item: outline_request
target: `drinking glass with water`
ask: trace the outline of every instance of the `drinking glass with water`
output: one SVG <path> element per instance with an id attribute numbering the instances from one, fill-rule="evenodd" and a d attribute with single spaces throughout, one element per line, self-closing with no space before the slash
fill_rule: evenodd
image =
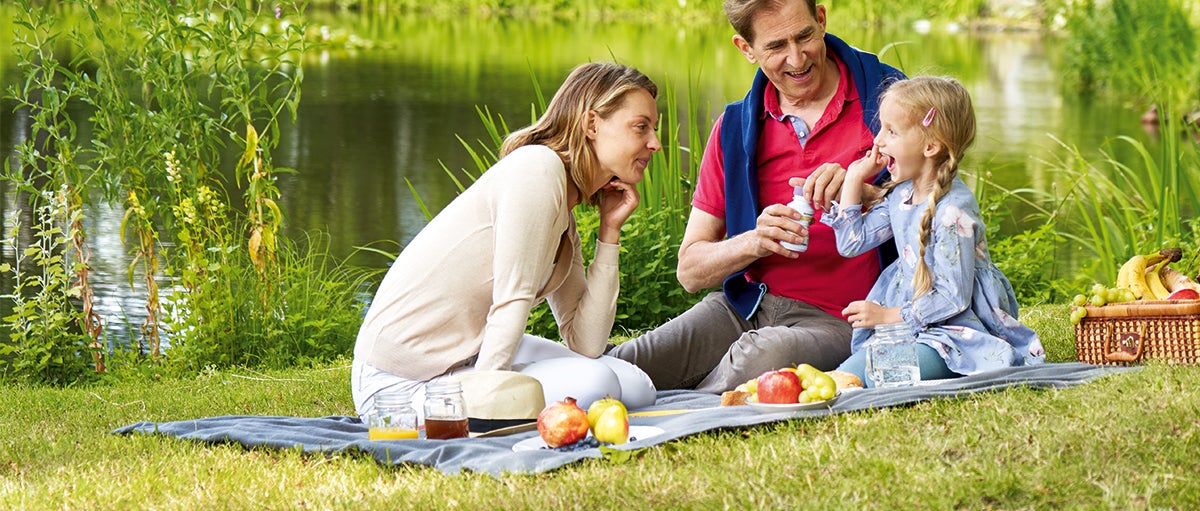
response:
<path id="1" fill-rule="evenodd" d="M 866 371 L 877 387 L 911 386 L 920 380 L 920 371 L 916 351 L 916 343 L 906 323 L 881 324 L 875 327 L 875 337 L 866 347 Z"/>

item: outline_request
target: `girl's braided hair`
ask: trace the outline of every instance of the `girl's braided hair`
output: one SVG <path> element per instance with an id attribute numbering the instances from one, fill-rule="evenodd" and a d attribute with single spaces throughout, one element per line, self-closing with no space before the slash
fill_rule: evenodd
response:
<path id="1" fill-rule="evenodd" d="M 938 142 L 942 148 L 934 157 L 935 162 L 936 185 L 927 199 L 928 206 L 921 219 L 920 230 L 920 251 L 916 271 L 913 278 L 914 298 L 928 293 L 932 287 L 932 275 L 924 259 L 926 247 L 929 243 L 937 202 L 949 191 L 958 172 L 958 166 L 966 150 L 975 140 L 976 120 L 968 90 L 955 78 L 928 76 L 919 76 L 893 83 L 882 96 L 881 101 L 891 101 L 903 111 L 906 121 L 923 130 L 927 139 Z M 888 192 L 897 184 L 889 181 L 884 189 Z"/>

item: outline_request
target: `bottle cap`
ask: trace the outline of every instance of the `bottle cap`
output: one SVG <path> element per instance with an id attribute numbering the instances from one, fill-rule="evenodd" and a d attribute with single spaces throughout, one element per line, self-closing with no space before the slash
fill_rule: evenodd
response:
<path id="1" fill-rule="evenodd" d="M 801 186 L 798 186 L 794 187 L 794 196 L 803 196 L 803 187 Z"/>

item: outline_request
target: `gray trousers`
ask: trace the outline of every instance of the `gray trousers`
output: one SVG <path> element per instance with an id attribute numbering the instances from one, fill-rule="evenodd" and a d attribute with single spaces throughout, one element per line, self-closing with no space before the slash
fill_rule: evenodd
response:
<path id="1" fill-rule="evenodd" d="M 647 373 L 658 390 L 693 388 L 704 392 L 719 393 L 730 390 L 766 371 L 806 363 L 822 370 L 834 369 L 851 355 L 849 347 L 852 329 L 848 322 L 805 303 L 768 294 L 764 296 L 760 309 L 750 320 L 743 319 L 729 304 L 720 291 L 711 293 L 689 310 L 652 331 L 614 347 L 607 354 L 633 363 Z"/>

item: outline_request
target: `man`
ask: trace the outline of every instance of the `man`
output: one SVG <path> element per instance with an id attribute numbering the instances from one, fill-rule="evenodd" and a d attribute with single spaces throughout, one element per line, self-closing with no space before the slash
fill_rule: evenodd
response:
<path id="1" fill-rule="evenodd" d="M 837 253 L 833 231 L 817 220 L 839 194 L 846 166 L 869 151 L 877 128 L 878 95 L 889 81 L 904 77 L 898 70 L 826 33 L 826 10 L 814 0 L 726 0 L 723 7 L 736 33 L 732 42 L 758 70 L 747 97 L 728 106 L 711 131 L 691 212 L 679 253 L 678 280 L 690 292 L 721 285 L 723 291 L 712 293 L 688 311 L 651 332 L 613 348 L 609 354 L 636 364 L 649 375 L 658 389 L 691 388 L 716 393 L 727 391 L 767 370 L 807 363 L 824 370 L 832 369 L 849 356 L 850 326 L 840 314 L 850 301 L 863 299 L 879 274 L 882 260 L 874 253 L 846 260 Z M 818 211 L 807 230 L 798 223 L 799 213 L 783 204 L 791 200 L 794 186 L 801 186 Z M 788 251 L 779 242 L 799 243 L 808 238 L 805 252 Z"/>

